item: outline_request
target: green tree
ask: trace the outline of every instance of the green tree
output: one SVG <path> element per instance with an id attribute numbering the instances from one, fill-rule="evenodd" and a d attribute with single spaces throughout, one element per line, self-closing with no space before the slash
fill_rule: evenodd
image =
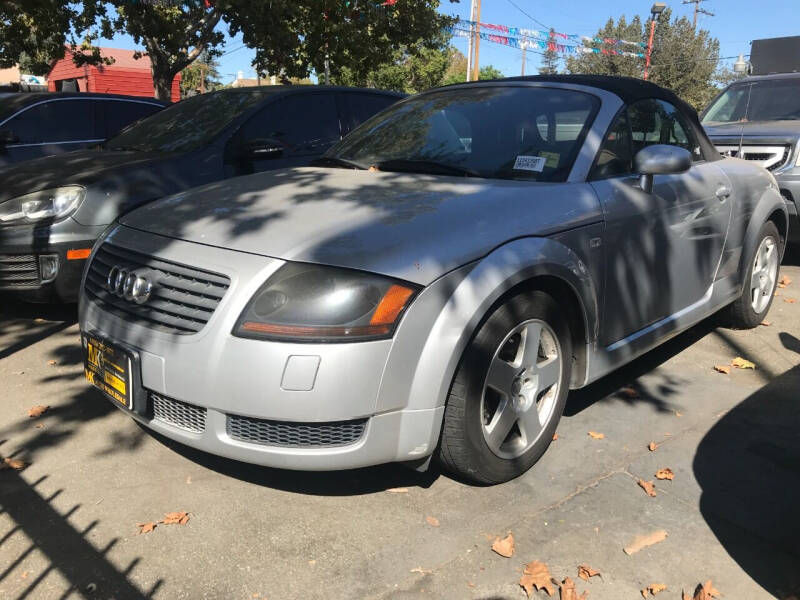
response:
<path id="1" fill-rule="evenodd" d="M 208 57 L 205 52 L 199 56 L 197 60 L 181 72 L 181 88 L 184 93 L 198 90 L 211 91 L 219 89 L 224 85 L 220 82 L 219 64 L 216 59 Z"/>
<path id="2" fill-rule="evenodd" d="M 559 53 L 549 45 L 545 51 L 542 59 L 542 63 L 538 70 L 540 75 L 546 75 L 557 74 L 560 60 Z M 550 29 L 550 40 L 554 38 L 555 29 Z"/>
<path id="3" fill-rule="evenodd" d="M 307 77 L 312 70 L 322 74 L 327 64 L 334 76 L 347 68 L 358 78 L 406 45 L 437 48 L 443 28 L 453 20 L 438 13 L 439 0 L 405 0 L 399 4 L 385 4 L 369 0 L 346 2 L 339 0 L 271 0 L 265 3 L 246 0 L 216 0 L 207 3 L 195 0 L 177 0 L 173 2 L 133 2 L 125 0 L 5 0 L 0 9 L 0 65 L 17 63 L 23 51 L 32 56 L 47 44 L 46 54 L 52 59 L 63 57 L 65 43 L 77 44 L 73 36 L 81 37 L 90 47 L 86 54 L 76 53 L 75 63 L 92 63 L 104 60 L 91 42 L 99 38 L 111 39 L 120 32 L 130 35 L 149 57 L 156 97 L 169 99 L 172 80 L 204 52 L 212 59 L 221 55 L 224 41 L 223 26 L 232 35 L 241 33 L 245 44 L 257 50 L 254 65 L 259 72 L 280 73 L 284 80 Z"/>
<path id="4" fill-rule="evenodd" d="M 480 68 L 479 73 L 479 79 L 482 80 L 499 79 L 504 77 L 504 74 L 491 64 Z"/>
<path id="5" fill-rule="evenodd" d="M 457 49 L 451 46 L 449 49 L 448 66 L 440 85 L 445 85 L 457 83 L 463 83 L 466 81 L 467 61 L 466 56 Z"/>
<path id="6" fill-rule="evenodd" d="M 719 43 L 706 29 L 695 30 L 690 21 L 684 17 L 671 20 L 671 11 L 667 8 L 657 21 L 650 66 L 650 81 L 670 89 L 699 110 L 711 100 L 717 91 L 713 83 L 719 55 Z M 586 73 L 642 77 L 645 59 L 625 56 L 596 53 L 591 53 L 567 58 L 567 70 L 571 73 Z M 629 24 L 623 16 L 615 23 L 612 18 L 597 34 L 597 38 L 613 38 L 646 43 L 650 28 L 650 20 L 642 24 L 640 17 L 636 16 Z M 599 44 L 592 43 L 592 47 L 603 47 Z M 633 48 L 620 46 L 624 51 Z M 645 52 L 643 48 L 637 51 Z"/>

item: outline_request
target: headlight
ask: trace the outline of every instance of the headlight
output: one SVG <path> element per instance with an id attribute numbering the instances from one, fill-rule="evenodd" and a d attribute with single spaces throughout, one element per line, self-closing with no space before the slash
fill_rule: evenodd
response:
<path id="1" fill-rule="evenodd" d="M 67 217 L 77 209 L 85 197 L 85 191 L 83 187 L 77 186 L 64 186 L 35 192 L 14 198 L 0 204 L 0 225 L 13 225 L 37 222 L 47 220 L 57 220 Z"/>
<path id="2" fill-rule="evenodd" d="M 341 268 L 293 263 L 287 263 L 275 272 L 254 295 L 240 316 L 232 334 L 240 337 L 310 342 L 359 341 L 391 337 L 402 314 L 417 291 L 408 284 L 398 282 L 379 276 Z"/>

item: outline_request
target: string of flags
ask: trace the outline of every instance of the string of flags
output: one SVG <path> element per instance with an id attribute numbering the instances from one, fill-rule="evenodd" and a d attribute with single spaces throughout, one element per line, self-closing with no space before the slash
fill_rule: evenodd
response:
<path id="1" fill-rule="evenodd" d="M 582 44 L 595 43 L 610 46 L 637 48 L 646 48 L 646 43 L 610 38 L 604 38 L 522 28 L 465 20 L 459 20 L 452 30 L 471 31 L 467 28 L 478 29 L 483 39 L 489 39 L 498 43 L 519 47 L 523 47 L 516 43 L 506 43 L 505 39 L 512 40 L 517 40 L 527 48 L 534 48 L 551 49 L 559 52 L 570 53 L 585 53 L 587 50 L 598 53 L 644 57 L 643 53 L 610 48 L 588 48 Z M 485 33 L 479 29 L 489 30 L 493 33 Z M 498 39 L 485 38 L 486 35 L 493 36 Z M 469 37 L 458 34 L 454 34 L 460 37 Z M 492 32 L 498 32 L 505 35 L 499 35 Z"/>
<path id="2" fill-rule="evenodd" d="M 499 35 L 478 30 L 478 34 L 481 39 L 500 44 L 520 49 L 534 49 L 549 50 L 566 54 L 586 54 L 593 53 L 644 58 L 645 54 L 641 52 L 635 52 L 612 48 L 595 48 L 574 43 L 578 38 L 583 42 L 594 42 L 612 45 L 630 45 L 643 46 L 638 42 L 630 42 L 621 40 L 598 38 L 591 38 L 587 36 L 572 36 L 556 33 L 552 35 L 535 30 L 508 27 L 500 25 L 492 25 L 480 23 L 480 26 L 493 31 L 499 31 L 508 35 Z M 478 25 L 471 21 L 460 21 L 454 26 L 449 28 L 450 33 L 457 37 L 469 37 L 473 35 L 473 31 L 463 26 Z M 564 40 L 568 43 L 562 43 L 556 40 Z"/>

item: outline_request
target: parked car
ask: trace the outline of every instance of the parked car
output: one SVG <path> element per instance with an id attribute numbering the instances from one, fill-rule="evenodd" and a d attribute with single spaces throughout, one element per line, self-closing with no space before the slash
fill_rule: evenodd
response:
<path id="1" fill-rule="evenodd" d="M 0 94 L 0 167 L 35 158 L 68 152 L 94 145 L 116 134 L 130 123 L 149 116 L 164 108 L 168 103 L 153 99 L 129 96 L 93 93 L 16 93 Z"/>
<path id="2" fill-rule="evenodd" d="M 715 99 L 703 113 L 702 122 L 711 140 L 722 154 L 756 162 L 771 171 L 778 183 L 792 221 L 790 229 L 794 233 L 800 231 L 800 222 L 797 217 L 800 206 L 800 73 L 781 74 L 749 77 L 731 84 Z M 793 240 L 799 237 L 792 234 Z"/>
<path id="3" fill-rule="evenodd" d="M 315 86 L 270 86 L 256 88 L 230 89 L 192 97 L 175 104 L 121 132 L 100 147 L 27 162 L 0 171 L 0 289 L 30 301 L 75 301 L 85 260 L 99 234 L 120 215 L 143 203 L 198 185 L 248 173 L 309 164 L 356 125 L 400 99 L 401 94 L 372 90 Z"/>
<path id="4" fill-rule="evenodd" d="M 314 470 L 350 468 L 394 461 L 414 461 L 421 469 L 432 454 L 460 476 L 486 484 L 515 478 L 534 464 L 551 442 L 570 389 L 583 387 L 724 307 L 733 326 L 754 327 L 764 319 L 772 301 L 787 229 L 787 209 L 768 170 L 746 161 L 721 158 L 704 133 L 694 111 L 670 92 L 642 80 L 592 76 L 545 76 L 448 86 L 406 99 L 368 121 L 326 153 L 321 166 L 264 173 L 212 184 L 157 201 L 124 216 L 99 239 L 84 276 L 79 311 L 87 378 L 143 425 L 179 442 L 218 455 L 274 467 Z"/>

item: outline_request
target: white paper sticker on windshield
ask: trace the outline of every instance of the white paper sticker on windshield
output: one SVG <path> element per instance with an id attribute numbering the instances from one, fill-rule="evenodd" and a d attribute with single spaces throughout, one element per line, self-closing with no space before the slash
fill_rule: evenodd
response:
<path id="1" fill-rule="evenodd" d="M 513 167 L 514 170 L 521 170 L 537 172 L 542 172 L 545 166 L 546 158 L 537 156 L 532 156 L 518 155 Z"/>

